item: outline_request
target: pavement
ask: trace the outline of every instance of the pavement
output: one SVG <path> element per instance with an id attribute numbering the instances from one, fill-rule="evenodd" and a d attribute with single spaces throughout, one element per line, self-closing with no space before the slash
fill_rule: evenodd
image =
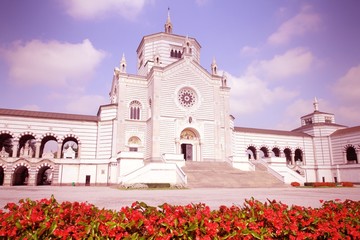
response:
<path id="1" fill-rule="evenodd" d="M 151 206 L 158 206 L 164 203 L 168 203 L 174 205 L 185 205 L 193 203 L 204 203 L 209 206 L 212 210 L 218 209 L 221 205 L 230 206 L 235 205 L 242 206 L 246 198 L 247 199 L 253 198 L 262 202 L 269 200 L 276 200 L 289 205 L 296 205 L 308 207 L 321 207 L 320 200 L 342 200 L 350 199 L 356 201 L 360 201 L 360 187 L 358 186 L 351 188 L 296 188 L 288 186 L 284 187 L 266 188 L 203 188 L 181 189 L 151 189 L 133 190 L 119 189 L 115 187 L 74 186 L 0 186 L 0 208 L 2 208 L 9 202 L 13 202 L 17 203 L 20 199 L 29 198 L 33 200 L 39 200 L 43 198 L 50 198 L 53 194 L 58 202 L 69 201 L 87 202 L 95 205 L 100 208 L 118 210 L 122 207 L 129 206 L 136 201 L 142 201 Z"/>

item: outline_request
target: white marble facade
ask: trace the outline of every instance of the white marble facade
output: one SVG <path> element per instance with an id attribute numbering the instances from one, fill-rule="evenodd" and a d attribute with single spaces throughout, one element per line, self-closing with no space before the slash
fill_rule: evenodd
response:
<path id="1" fill-rule="evenodd" d="M 298 128 L 291 131 L 283 131 L 236 127 L 229 108 L 230 89 L 227 85 L 226 75 L 218 75 L 216 59 L 211 62 L 209 71 L 200 64 L 201 47 L 195 38 L 173 34 L 169 15 L 165 25 L 165 31 L 143 37 L 137 49 L 138 70 L 136 74 L 129 74 L 126 69 L 126 60 L 123 54 L 119 67 L 114 68 L 109 104 L 100 106 L 97 116 L 41 112 L 7 109 L 0 109 L 0 185 L 69 185 L 73 184 L 88 185 L 129 184 L 155 182 L 186 185 L 186 176 L 180 168 L 188 161 L 211 162 L 227 162 L 233 166 L 245 171 L 253 171 L 256 164 L 263 164 L 273 174 L 288 183 L 292 181 L 307 182 L 323 181 L 334 182 L 346 181 L 360 182 L 360 126 L 350 128 L 335 123 L 334 114 L 320 112 L 316 98 L 314 102 L 314 111 L 301 119 L 302 125 Z M 50 143 L 52 150 L 48 151 Z"/>

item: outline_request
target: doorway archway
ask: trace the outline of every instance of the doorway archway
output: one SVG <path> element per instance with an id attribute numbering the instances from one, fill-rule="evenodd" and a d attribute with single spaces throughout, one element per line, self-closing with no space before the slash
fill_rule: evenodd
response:
<path id="1" fill-rule="evenodd" d="M 53 172 L 51 167 L 47 166 L 42 166 L 38 171 L 36 183 L 36 185 L 51 185 L 52 181 Z"/>
<path id="2" fill-rule="evenodd" d="M 181 132 L 180 137 L 180 146 L 179 153 L 183 154 L 184 156 L 184 160 L 187 161 L 201 161 L 200 137 L 199 136 L 198 132 L 194 129 L 186 128 Z"/>
<path id="3" fill-rule="evenodd" d="M 12 185 L 15 186 L 28 185 L 29 173 L 28 168 L 25 166 L 18 166 L 15 170 L 13 174 Z"/>

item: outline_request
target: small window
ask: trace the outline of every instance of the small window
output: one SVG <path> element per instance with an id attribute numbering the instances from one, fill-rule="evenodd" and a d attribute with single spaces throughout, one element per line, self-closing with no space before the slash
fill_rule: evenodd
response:
<path id="1" fill-rule="evenodd" d="M 305 121 L 305 125 L 309 125 L 312 124 L 312 119 L 310 118 L 303 120 Z"/>
<path id="2" fill-rule="evenodd" d="M 141 103 L 139 101 L 135 100 L 131 102 L 129 107 L 130 115 L 130 119 L 135 120 L 140 120 L 141 116 L 140 118 L 141 110 Z"/>
<path id="3" fill-rule="evenodd" d="M 325 123 L 332 123 L 332 118 L 330 117 L 325 117 Z"/>
<path id="4" fill-rule="evenodd" d="M 136 147 L 130 147 L 129 150 L 131 152 L 137 152 L 138 150 L 138 148 Z"/>

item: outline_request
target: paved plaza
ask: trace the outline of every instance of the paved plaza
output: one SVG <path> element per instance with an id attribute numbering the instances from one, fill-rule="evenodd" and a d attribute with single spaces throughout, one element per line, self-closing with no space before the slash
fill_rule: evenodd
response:
<path id="1" fill-rule="evenodd" d="M 122 207 L 129 206 L 136 201 L 142 201 L 152 206 L 158 206 L 164 203 L 176 205 L 184 205 L 192 203 L 204 203 L 212 209 L 216 209 L 220 206 L 242 205 L 245 199 L 253 197 L 258 200 L 264 202 L 268 199 L 280 201 L 289 205 L 297 205 L 313 207 L 321 207 L 320 200 L 333 200 L 337 199 L 344 200 L 348 199 L 360 201 L 360 187 L 346 188 L 295 188 L 291 187 L 275 188 L 206 188 L 150 190 L 128 190 L 118 189 L 114 187 L 92 187 L 68 186 L 64 187 L 56 186 L 13 186 L 9 187 L 3 186 L 0 189 L 0 208 L 4 207 L 7 202 L 18 202 L 20 199 L 27 198 L 34 200 L 45 198 L 49 198 L 53 194 L 58 202 L 69 201 L 89 202 L 100 208 L 119 210 Z"/>

